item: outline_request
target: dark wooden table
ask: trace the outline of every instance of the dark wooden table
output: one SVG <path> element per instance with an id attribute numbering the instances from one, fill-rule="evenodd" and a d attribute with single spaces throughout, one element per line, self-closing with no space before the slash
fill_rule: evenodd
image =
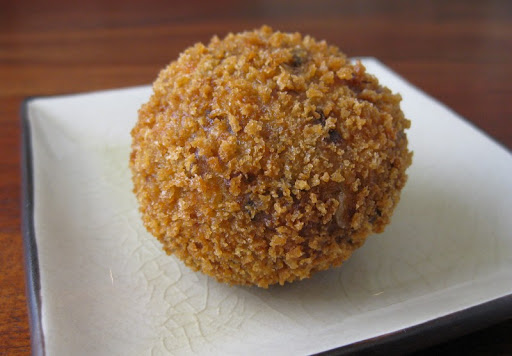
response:
<path id="1" fill-rule="evenodd" d="M 271 1 L 188 0 L 172 3 L 168 1 L 94 0 L 77 2 L 61 0 L 38 1 L 0 0 L 0 317 L 0 355 L 29 354 L 30 348 L 20 227 L 20 105 L 23 97 L 87 91 L 151 83 L 159 70 L 188 46 L 198 41 L 206 41 L 214 34 L 223 35 L 268 24 L 277 29 L 307 33 L 336 45 L 350 56 L 375 56 L 415 84 L 442 101 L 508 148 L 512 150 L 512 1 L 498 1 Z M 421 355 L 462 353 L 485 354 L 512 354 L 512 319 L 497 325 L 422 351 Z"/>

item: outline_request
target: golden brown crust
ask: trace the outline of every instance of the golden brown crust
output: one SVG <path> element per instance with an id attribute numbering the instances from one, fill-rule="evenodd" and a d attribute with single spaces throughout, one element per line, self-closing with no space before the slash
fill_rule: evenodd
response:
<path id="1" fill-rule="evenodd" d="M 208 46 L 198 44 L 188 49 L 160 73 L 153 87 L 154 95 L 140 108 L 138 121 L 132 132 L 133 139 L 131 161 L 134 185 L 144 223 L 148 230 L 161 241 L 166 252 L 176 255 L 192 268 L 231 284 L 267 286 L 309 277 L 313 272 L 339 265 L 373 232 L 381 232 L 388 223 L 407 178 L 405 171 L 412 161 L 404 131 L 410 124 L 399 108 L 400 96 L 379 85 L 376 78 L 366 73 L 362 63 L 351 64 L 338 49 L 305 35 L 274 32 L 267 26 L 255 31 L 229 35 L 223 40 L 214 37 Z"/>

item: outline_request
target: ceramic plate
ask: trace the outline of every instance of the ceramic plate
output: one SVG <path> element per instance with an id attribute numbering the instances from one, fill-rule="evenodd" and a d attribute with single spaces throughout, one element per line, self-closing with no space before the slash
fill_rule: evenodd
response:
<path id="1" fill-rule="evenodd" d="M 267 290 L 223 285 L 201 274 L 191 271 L 175 258 L 165 255 L 156 240 L 147 233 L 142 225 L 132 187 L 128 163 L 130 148 L 130 131 L 137 118 L 137 109 L 150 96 L 150 86 L 76 95 L 28 99 L 24 105 L 24 231 L 34 354 L 60 355 L 275 354 L 312 354 L 327 351 L 342 353 L 373 348 L 408 351 L 512 316 L 512 155 L 444 106 L 408 83 L 375 59 L 367 58 L 362 60 L 370 73 L 403 97 L 403 110 L 412 123 L 408 136 L 414 155 L 408 182 L 390 225 L 383 234 L 373 236 L 340 268 L 317 274 L 311 279 Z"/>

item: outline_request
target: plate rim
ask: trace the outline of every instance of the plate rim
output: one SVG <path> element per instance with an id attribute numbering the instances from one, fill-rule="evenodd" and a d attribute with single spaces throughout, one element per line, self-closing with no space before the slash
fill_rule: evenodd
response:
<path id="1" fill-rule="evenodd" d="M 391 352 L 403 354 L 420 350 L 488 327 L 512 318 L 512 293 L 474 306 L 441 316 L 413 326 L 316 353 L 314 355 L 330 356 L 335 355 L 345 355 L 357 353 L 387 354 Z M 36 99 L 43 99 L 74 95 L 87 94 L 92 92 L 31 96 L 22 99 L 20 114 L 21 123 L 21 227 L 23 246 L 26 290 L 32 355 L 39 356 L 46 356 L 44 333 L 42 326 L 42 312 L 41 289 L 37 246 L 34 222 L 34 182 L 32 137 L 29 114 L 29 108 L 30 102 Z M 462 117 L 463 120 L 510 153 L 507 147 L 466 119 Z M 402 78 L 390 68 L 386 66 L 394 74 Z"/>
<path id="2" fill-rule="evenodd" d="M 28 97 L 24 99 L 21 104 L 21 216 L 21 228 L 23 243 L 23 249 L 25 273 L 25 279 L 31 346 L 31 354 L 35 356 L 45 356 L 45 351 L 44 334 L 42 329 L 41 300 L 41 290 L 37 247 L 34 223 L 34 180 L 33 169 L 32 140 L 28 109 L 29 104 L 33 99 L 42 97 Z"/>

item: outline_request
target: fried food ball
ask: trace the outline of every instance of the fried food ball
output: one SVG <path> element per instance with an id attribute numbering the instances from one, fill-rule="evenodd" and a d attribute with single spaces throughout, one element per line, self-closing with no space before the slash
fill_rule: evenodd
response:
<path id="1" fill-rule="evenodd" d="M 145 226 L 162 244 L 165 251 L 178 257 L 188 266 L 229 284 L 267 286 L 310 277 L 313 273 L 339 265 L 361 246 L 370 233 L 381 232 L 389 222 L 407 178 L 405 171 L 412 162 L 404 130 L 411 126 L 399 107 L 401 97 L 380 85 L 375 77 L 367 73 L 361 63 L 352 64 L 340 50 L 307 36 L 277 32 L 265 26 L 258 30 L 230 35 L 221 40 L 215 36 L 208 45 L 197 44 L 186 50 L 159 75 L 153 86 L 154 93 L 139 111 L 138 121 L 132 131 L 131 165 L 134 187 Z"/>

